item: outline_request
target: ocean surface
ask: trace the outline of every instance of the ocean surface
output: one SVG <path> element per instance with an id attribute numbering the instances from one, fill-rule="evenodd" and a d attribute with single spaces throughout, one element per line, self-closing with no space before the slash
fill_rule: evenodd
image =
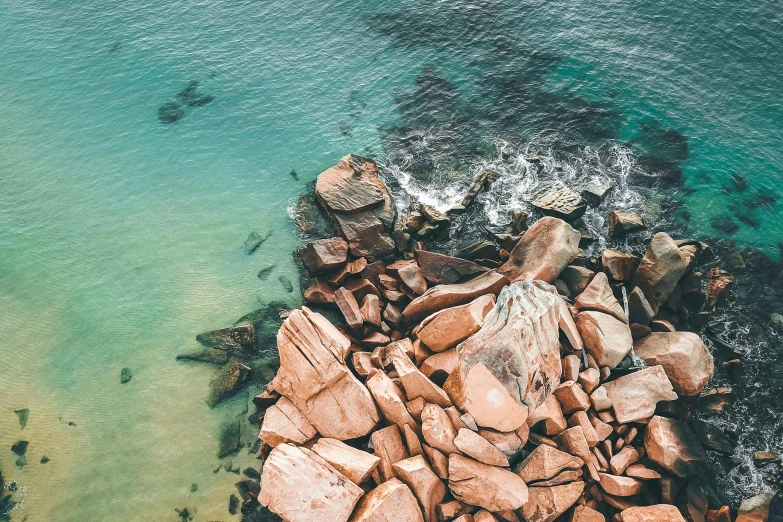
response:
<path id="1" fill-rule="evenodd" d="M 252 388 L 212 410 L 205 402 L 213 366 L 175 361 L 175 355 L 197 349 L 197 333 L 230 325 L 246 313 L 275 301 L 299 305 L 298 272 L 290 254 L 300 242 L 289 211 L 316 175 L 350 151 L 378 159 L 402 206 L 409 195 L 448 209 L 480 167 L 494 167 L 505 176 L 477 207 L 491 224 L 503 224 L 538 180 L 525 168 L 531 151 L 545 160 L 545 173 L 579 187 L 591 179 L 618 182 L 609 204 L 640 211 L 655 224 L 671 226 L 700 239 L 723 237 L 779 260 L 783 231 L 783 66 L 783 11 L 775 1 L 609 2 L 430 1 L 138 0 L 134 2 L 0 0 L 0 469 L 6 482 L 16 482 L 14 521 L 55 522 L 180 520 L 183 508 L 197 521 L 241 520 L 228 512 L 228 499 L 240 477 L 217 466 L 244 468 L 259 463 L 247 449 L 218 460 L 218 433 L 226 420 L 246 413 Z M 726 475 L 732 501 L 771 487 L 748 470 Z M 780 450 L 780 424 L 759 424 L 755 442 L 773 439 L 765 449 Z M 251 231 L 272 235 L 254 254 L 246 255 L 241 247 Z M 747 356 L 758 364 L 777 359 L 754 343 Z M 24 467 L 10 449 L 17 441 L 29 441 Z M 605 209 L 585 219 L 600 235 Z M 272 275 L 263 281 L 255 274 L 272 264 Z M 15 411 L 30 410 L 23 430 Z M 131 368 L 131 382 L 120 383 L 120 371 Z M 775 419 L 781 406 L 768 406 L 767 419 Z M 746 463 L 753 447 L 739 449 Z"/>

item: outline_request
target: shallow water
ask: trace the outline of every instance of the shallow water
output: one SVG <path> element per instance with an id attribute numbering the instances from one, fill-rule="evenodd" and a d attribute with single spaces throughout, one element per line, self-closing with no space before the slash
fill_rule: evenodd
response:
<path id="1" fill-rule="evenodd" d="M 649 218 L 704 238 L 719 234 L 710 223 L 724 213 L 739 227 L 733 239 L 776 256 L 783 229 L 777 198 L 783 166 L 783 112 L 777 96 L 783 86 L 780 11 L 775 3 L 694 2 L 633 5 L 614 2 L 405 2 L 164 1 L 121 4 L 0 0 L 0 340 L 0 470 L 19 485 L 14 521 L 176 520 L 176 510 L 188 506 L 196 520 L 231 520 L 226 505 L 239 477 L 224 471 L 214 473 L 219 425 L 242 410 L 252 390 L 211 411 L 204 402 L 212 367 L 175 362 L 176 355 L 196 348 L 196 333 L 230 324 L 247 312 L 276 299 L 298 305 L 299 292 L 287 293 L 277 277 L 299 278 L 290 254 L 299 242 L 286 210 L 319 172 L 350 151 L 380 158 L 388 181 L 443 207 L 454 201 L 477 169 L 492 166 L 507 175 L 477 207 L 494 223 L 502 223 L 532 183 L 522 158 L 528 147 L 553 160 L 547 172 L 581 186 L 588 177 L 639 180 L 640 173 L 682 171 L 682 183 L 654 189 L 646 176 L 612 196 L 612 204 L 640 210 Z M 186 109 L 183 118 L 170 125 L 159 122 L 157 110 L 193 82 L 214 101 Z M 240 250 L 249 232 L 270 229 L 273 236 L 252 256 Z M 27 465 L 18 470 L 10 446 L 28 439 Z M 735 481 L 738 496 L 755 492 L 762 483 Z M 229 459 L 244 467 L 255 463 L 254 456 L 244 451 Z M 29 424 L 22 431 L 13 410 L 30 408 Z M 740 193 L 729 180 L 732 173 L 744 175 L 749 187 Z M 276 264 L 272 276 L 262 281 L 255 274 L 267 263 Z M 130 383 L 119 384 L 123 366 L 134 372 Z M 603 217 L 596 212 L 588 222 L 599 230 Z M 660 214 L 659 201 L 676 211 Z M 773 200 L 751 199 L 759 191 Z M 684 202 L 690 221 L 677 209 Z"/>

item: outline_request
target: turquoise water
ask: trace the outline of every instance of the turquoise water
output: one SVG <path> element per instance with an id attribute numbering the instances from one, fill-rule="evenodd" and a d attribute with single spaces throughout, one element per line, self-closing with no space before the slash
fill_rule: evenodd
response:
<path id="1" fill-rule="evenodd" d="M 622 2 L 422 2 L 146 1 L 126 3 L 0 0 L 0 403 L 0 470 L 20 487 L 14 521 L 173 520 L 186 505 L 201 520 L 233 520 L 226 507 L 238 476 L 215 469 L 218 428 L 227 417 L 241 412 L 252 390 L 211 411 L 203 401 L 213 368 L 176 363 L 175 355 L 196 348 L 196 333 L 230 324 L 247 312 L 276 299 L 297 305 L 300 294 L 286 292 L 277 277 L 299 278 L 290 254 L 299 242 L 286 210 L 311 180 L 349 151 L 381 158 L 401 180 L 416 178 L 436 202 L 451 196 L 478 163 L 496 156 L 497 144 L 540 140 L 557 149 L 624 143 L 636 171 L 682 171 L 683 185 L 659 191 L 686 204 L 693 235 L 712 236 L 715 217 L 726 213 L 738 226 L 734 239 L 775 255 L 783 234 L 779 204 L 769 200 L 752 209 L 743 203 L 759 192 L 777 197 L 783 168 L 781 11 L 776 3 L 662 2 L 638 5 Z M 158 121 L 158 110 L 192 82 L 213 99 L 169 126 Z M 272 237 L 252 256 L 240 251 L 249 231 L 272 230 Z M 27 465 L 19 470 L 9 446 L 28 439 Z M 746 177 L 746 192 L 727 191 L 733 172 Z M 22 431 L 13 410 L 30 408 L 29 424 Z M 267 263 L 275 263 L 273 276 L 262 282 L 255 274 Z M 242 451 L 233 458 L 243 468 L 257 461 Z M 132 368 L 133 380 L 121 386 L 119 376 L 122 367 Z M 736 210 L 760 228 L 737 221 Z"/>

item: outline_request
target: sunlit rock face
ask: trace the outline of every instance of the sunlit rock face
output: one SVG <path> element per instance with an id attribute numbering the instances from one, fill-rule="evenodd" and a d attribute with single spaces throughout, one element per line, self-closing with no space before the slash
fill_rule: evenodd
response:
<path id="1" fill-rule="evenodd" d="M 459 363 L 447 381 L 445 388 L 457 406 L 471 414 L 479 425 L 505 431 L 515 430 L 525 421 L 528 409 L 533 410 L 546 399 L 560 382 L 561 373 L 559 331 L 560 325 L 564 323 L 564 328 L 573 327 L 573 322 L 562 300 L 552 286 L 540 281 L 522 281 L 511 284 L 502 290 L 493 309 L 488 313 L 480 330 L 458 346 Z"/>

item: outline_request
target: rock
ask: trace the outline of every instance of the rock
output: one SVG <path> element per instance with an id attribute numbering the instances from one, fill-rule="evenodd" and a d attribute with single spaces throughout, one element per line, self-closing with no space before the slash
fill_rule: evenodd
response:
<path id="1" fill-rule="evenodd" d="M 452 284 L 483 273 L 488 271 L 487 268 L 467 260 L 423 250 L 416 250 L 415 253 L 417 263 L 421 270 L 426 280 L 436 284 Z"/>
<path id="2" fill-rule="evenodd" d="M 634 284 L 641 289 L 653 310 L 657 311 L 664 304 L 675 287 L 688 268 L 689 261 L 674 241 L 665 233 L 661 232 L 654 235 L 650 243 L 650 247 L 637 268 L 634 278 Z"/>
<path id="3" fill-rule="evenodd" d="M 618 422 L 623 424 L 648 418 L 654 414 L 657 402 L 662 401 L 676 400 L 678 396 L 674 391 L 662 366 L 652 366 L 624 376 L 603 385 L 610 400 Z"/>
<path id="4" fill-rule="evenodd" d="M 297 249 L 296 254 L 299 256 L 308 272 L 312 274 L 330 272 L 341 267 L 347 262 L 348 248 L 348 244 L 342 237 L 333 237 L 331 238 L 314 241 L 303 246 Z"/>
<path id="5" fill-rule="evenodd" d="M 561 432 L 567 428 L 567 423 L 559 402 L 554 395 L 550 395 L 543 403 L 530 413 L 527 419 L 527 426 L 531 427 L 543 420 L 544 422 L 544 431 L 546 435 L 555 435 Z"/>
<path id="6" fill-rule="evenodd" d="M 565 470 L 579 470 L 584 465 L 583 461 L 579 458 L 547 445 L 538 445 L 522 463 L 517 466 L 514 470 L 526 483 L 533 483 L 544 480 L 550 479 Z"/>
<path id="7" fill-rule="evenodd" d="M 667 504 L 657 504 L 659 505 L 629 507 L 618 514 L 619 522 L 686 522 L 679 511 L 675 506 Z"/>
<path id="8" fill-rule="evenodd" d="M 303 300 L 309 304 L 318 304 L 325 305 L 334 303 L 334 290 L 329 283 L 324 280 L 319 278 L 315 278 L 311 282 L 307 289 L 303 293 Z"/>
<path id="9" fill-rule="evenodd" d="M 345 440 L 365 435 L 374 429 L 381 417 L 367 388 L 354 377 L 344 362 L 351 344 L 347 338 L 321 315 L 304 308 L 291 312 L 282 325 L 278 334 L 278 347 L 281 365 L 275 380 L 275 390 L 290 399 L 322 436 Z"/>
<path id="10" fill-rule="evenodd" d="M 647 457 L 672 473 L 681 477 L 687 477 L 693 475 L 701 470 L 706 461 L 706 455 L 697 437 L 684 422 L 674 419 L 654 415 L 648 424 L 645 432 L 644 443 Z"/>
<path id="11" fill-rule="evenodd" d="M 599 366 L 613 368 L 617 366 L 633 347 L 633 341 L 630 329 L 628 325 L 607 314 L 594 311 L 587 311 L 577 314 L 575 322 L 588 353 L 595 359 Z"/>
<path id="12" fill-rule="evenodd" d="M 426 292 L 427 288 L 427 283 L 420 268 L 414 263 L 410 263 L 399 270 L 398 274 L 400 278 L 415 294 L 420 295 Z"/>
<path id="13" fill-rule="evenodd" d="M 599 473 L 600 477 L 600 484 L 603 490 L 613 496 L 626 497 L 635 495 L 641 491 L 642 482 L 632 478 L 613 475 L 603 473 Z"/>
<path id="14" fill-rule="evenodd" d="M 131 369 L 126 367 L 127 368 L 122 368 L 121 372 L 120 379 L 121 384 L 124 384 L 128 382 L 132 379 L 132 374 Z"/>
<path id="15" fill-rule="evenodd" d="M 615 250 L 606 248 L 602 255 L 602 265 L 605 272 L 612 280 L 625 282 L 632 280 L 640 262 L 639 258 L 629 253 L 625 253 Z"/>
<path id="16" fill-rule="evenodd" d="M 528 229 L 527 223 L 528 214 L 521 210 L 512 210 L 511 217 L 512 215 L 512 233 L 516 236 L 521 234 Z"/>
<path id="17" fill-rule="evenodd" d="M 400 390 L 388 376 L 383 371 L 376 371 L 366 382 L 366 384 L 385 419 L 390 423 L 398 426 L 402 430 L 405 425 L 416 428 L 416 423 L 408 411 L 405 404 L 405 398 Z"/>
<path id="18" fill-rule="evenodd" d="M 243 386 L 250 376 L 251 368 L 240 362 L 236 359 L 232 358 L 228 362 L 218 370 L 209 384 L 209 393 L 206 401 L 209 406 L 213 407 L 224 400 L 232 396 Z"/>
<path id="19" fill-rule="evenodd" d="M 769 519 L 770 504 L 775 494 L 773 493 L 764 493 L 744 500 L 740 504 L 737 517 L 735 522 L 765 522 Z"/>
<path id="20" fill-rule="evenodd" d="M 582 197 L 589 206 L 595 208 L 601 205 L 608 193 L 617 185 L 613 182 L 606 185 L 602 185 L 595 183 L 589 183 L 581 193 Z"/>
<path id="21" fill-rule="evenodd" d="M 251 324 L 247 324 L 207 332 L 197 335 L 196 340 L 205 346 L 228 350 L 234 350 L 238 349 L 251 350 L 256 347 L 257 338 L 255 327 Z"/>
<path id="22" fill-rule="evenodd" d="M 764 466 L 768 464 L 781 462 L 781 458 L 777 455 L 771 452 L 765 451 L 756 451 L 753 455 L 753 459 L 755 466 L 759 467 Z"/>
<path id="23" fill-rule="evenodd" d="M 18 416 L 18 421 L 22 430 L 26 427 L 27 422 L 29 415 L 30 410 L 27 408 L 23 408 L 25 409 L 14 410 L 14 413 Z M 2 489 L 2 480 L 0 480 L 0 494 Z"/>
<path id="24" fill-rule="evenodd" d="M 410 488 L 423 508 L 424 519 L 428 522 L 437 522 L 436 506 L 441 503 L 446 494 L 446 488 L 442 481 L 435 474 L 421 455 L 417 455 L 397 462 L 392 466 L 396 477 Z"/>
<path id="25" fill-rule="evenodd" d="M 421 431 L 424 438 L 429 445 L 447 455 L 461 452 L 455 443 L 455 439 L 458 433 L 447 413 L 439 406 L 432 404 L 427 404 L 422 411 L 421 416 Z"/>
<path id="26" fill-rule="evenodd" d="M 610 468 L 613 474 L 618 476 L 623 474 L 628 467 L 638 461 L 640 457 L 639 453 L 634 447 L 626 445 L 619 452 L 611 457 L 609 464 L 610 464 Z"/>
<path id="27" fill-rule="evenodd" d="M 397 462 L 407 458 L 408 454 L 401 437 L 400 432 L 396 425 L 392 425 L 374 432 L 371 436 L 371 441 L 374 452 L 381 460 L 379 467 L 380 474 L 384 481 L 394 478 L 394 472 L 392 465 Z"/>
<path id="28" fill-rule="evenodd" d="M 347 522 L 355 506 L 365 492 L 309 449 L 283 444 L 272 450 L 265 462 L 261 484 L 261 489 L 258 499 L 260 503 L 290 522 L 312 522 L 316 520 L 327 520 L 337 522 Z"/>
<path id="29" fill-rule="evenodd" d="M 582 494 L 586 483 L 579 481 L 569 484 L 559 485 L 551 487 L 529 487 L 528 492 L 529 500 L 522 507 L 522 513 L 526 522 L 552 522 L 574 504 Z"/>
<path id="30" fill-rule="evenodd" d="M 579 384 L 573 381 L 565 381 L 556 387 L 553 393 L 560 404 L 564 414 L 570 414 L 579 411 L 587 411 L 590 407 L 590 402 L 589 398 Z"/>
<path id="31" fill-rule="evenodd" d="M 465 428 L 461 428 L 454 440 L 454 445 L 464 454 L 477 460 L 482 463 L 494 466 L 509 467 L 508 459 L 503 452 L 481 436 L 480 434 Z"/>
<path id="32" fill-rule="evenodd" d="M 229 359 L 229 355 L 225 350 L 215 349 L 205 349 L 190 353 L 178 355 L 175 360 L 182 361 L 195 361 L 218 365 L 224 365 Z"/>
<path id="33" fill-rule="evenodd" d="M 585 505 L 577 505 L 572 512 L 572 516 L 569 522 L 606 522 L 604 515 Z"/>
<path id="34" fill-rule="evenodd" d="M 478 506 L 492 512 L 520 509 L 528 500 L 528 493 L 526 484 L 519 476 L 505 469 L 481 463 L 457 454 L 451 454 L 449 458 L 449 486 L 455 498 L 467 504 Z"/>
<path id="35" fill-rule="evenodd" d="M 472 261 L 485 259 L 494 260 L 498 258 L 499 252 L 497 247 L 494 242 L 488 241 L 485 241 L 473 244 L 459 250 L 457 254 L 458 258 L 464 259 Z"/>
<path id="36" fill-rule="evenodd" d="M 694 396 L 700 393 L 713 376 L 714 372 L 714 364 L 712 355 L 703 343 L 698 335 L 690 332 L 653 332 L 649 335 L 634 342 L 634 348 L 637 355 L 650 365 L 662 365 L 670 380 L 674 389 L 679 395 Z"/>
<path id="37" fill-rule="evenodd" d="M 278 276 L 278 280 L 285 291 L 289 293 L 293 292 L 293 285 L 291 281 L 286 276 L 282 275 Z"/>
<path id="38" fill-rule="evenodd" d="M 438 353 L 452 348 L 472 335 L 480 329 L 488 312 L 492 309 L 495 303 L 495 295 L 489 294 L 480 297 L 467 304 L 441 310 L 436 312 L 423 320 L 419 326 L 414 329 L 414 334 L 432 351 Z"/>
<path id="39" fill-rule="evenodd" d="M 231 454 L 238 452 L 241 442 L 241 428 L 239 419 L 234 419 L 221 426 L 220 430 L 217 457 L 221 459 Z"/>
<path id="40" fill-rule="evenodd" d="M 348 262 L 341 268 L 329 275 L 327 279 L 329 283 L 336 285 L 341 284 L 347 277 L 359 274 L 364 270 L 365 270 L 368 264 L 366 259 L 362 257 L 353 261 Z"/>
<path id="41" fill-rule="evenodd" d="M 441 212 L 431 205 L 421 204 L 420 211 L 429 223 L 440 229 L 449 226 L 452 220 L 445 214 Z"/>
<path id="42" fill-rule="evenodd" d="M 278 402 L 267 409 L 264 415 L 259 438 L 267 445 L 274 447 L 284 443 L 302 445 L 316 436 L 317 431 L 294 404 L 283 396 Z"/>
<path id="43" fill-rule="evenodd" d="M 261 235 L 254 231 L 252 231 L 244 243 L 242 248 L 245 254 L 249 255 L 255 252 L 259 247 L 262 244 L 271 236 L 271 232 L 267 232 Z"/>
<path id="44" fill-rule="evenodd" d="M 631 464 L 625 471 L 627 476 L 643 480 L 656 480 L 661 478 L 661 476 L 658 472 L 648 468 L 641 464 Z"/>
<path id="45" fill-rule="evenodd" d="M 488 189 L 492 183 L 501 177 L 498 173 L 488 170 L 481 170 L 474 178 L 473 182 L 466 192 L 465 196 L 460 204 L 452 208 L 452 211 L 459 212 L 465 211 L 473 202 L 481 190 Z"/>
<path id="46" fill-rule="evenodd" d="M 540 405 L 559 383 L 562 370 L 560 360 L 559 325 L 572 320 L 562 300 L 550 285 L 523 281 L 503 288 L 496 305 L 486 316 L 482 328 L 458 347 L 460 362 L 445 383 L 444 388 L 460 409 L 471 414 L 478 425 L 506 432 L 515 430 L 521 426 L 527 416 L 527 407 L 533 409 Z"/>
<path id="47" fill-rule="evenodd" d="M 318 455 L 353 482 L 358 485 L 368 480 L 373 472 L 380 465 L 380 458 L 363 451 L 353 448 L 338 440 L 330 438 L 319 438 L 311 448 L 312 451 Z"/>
<path id="48" fill-rule="evenodd" d="M 694 419 L 691 423 L 691 427 L 705 448 L 727 455 L 733 454 L 734 450 L 734 446 L 729 440 L 725 433 L 721 429 L 714 425 L 699 419 Z"/>
<path id="49" fill-rule="evenodd" d="M 353 294 L 341 286 L 334 294 L 334 301 L 342 313 L 349 327 L 354 330 L 357 330 L 362 327 L 364 320 L 357 302 Z"/>
<path id="50" fill-rule="evenodd" d="M 319 175 L 315 187 L 316 195 L 338 230 L 347 241 L 352 254 L 357 257 L 371 256 L 380 257 L 392 253 L 396 245 L 390 236 L 396 213 L 391 194 L 378 176 L 377 166 L 373 160 L 350 154 L 341 159 L 339 163 Z"/>
<path id="51" fill-rule="evenodd" d="M 571 295 L 574 296 L 581 294 L 587 287 L 595 275 L 595 272 L 584 267 L 573 265 L 569 265 L 563 269 L 559 276 L 559 277 L 566 285 Z"/>
<path id="52" fill-rule="evenodd" d="M 479 429 L 478 433 L 485 439 L 501 451 L 510 461 L 515 459 L 521 452 L 527 440 L 527 425 L 515 432 L 500 432 L 495 430 L 485 429 Z"/>
<path id="53" fill-rule="evenodd" d="M 420 371 L 426 376 L 432 380 L 433 378 L 441 381 L 446 379 L 452 372 L 458 363 L 459 359 L 456 349 L 453 348 L 446 351 L 435 354 L 426 358 L 420 367 Z"/>
<path id="54" fill-rule="evenodd" d="M 544 217 L 531 226 L 509 254 L 509 260 L 497 270 L 507 276 L 511 281 L 530 280 L 542 280 L 548 283 L 553 283 L 560 273 L 578 254 L 579 233 L 564 221 L 551 217 Z"/>
<path id="55" fill-rule="evenodd" d="M 410 488 L 395 477 L 378 486 L 363 497 L 357 506 L 350 521 L 355 522 L 390 522 L 394 521 L 407 522 L 424 522 L 418 503 Z"/>
<path id="56" fill-rule="evenodd" d="M 585 393 L 590 394 L 600 385 L 600 371 L 594 368 L 589 368 L 579 374 L 577 379 L 579 383 L 582 387 Z"/>
<path id="57" fill-rule="evenodd" d="M 158 117 L 160 122 L 166 124 L 170 124 L 175 122 L 185 116 L 185 110 L 183 106 L 176 102 L 168 102 L 161 105 L 158 110 Z"/>
<path id="58" fill-rule="evenodd" d="M 402 320 L 409 324 L 421 320 L 437 311 L 467 303 L 483 295 L 490 294 L 497 295 L 503 287 L 510 283 L 507 278 L 496 272 L 487 272 L 465 283 L 457 284 L 444 284 L 431 288 L 421 296 L 413 300 L 403 311 Z"/>
<path id="59" fill-rule="evenodd" d="M 20 457 L 25 456 L 27 450 L 29 445 L 29 441 L 18 441 L 11 446 L 11 451 L 15 454 Z"/>
<path id="60" fill-rule="evenodd" d="M 635 287 L 628 296 L 629 322 L 647 326 L 652 321 L 655 316 L 655 312 L 650 305 L 643 293 L 639 287 Z"/>
<path id="61" fill-rule="evenodd" d="M 624 323 L 628 323 L 628 319 L 622 306 L 615 297 L 610 286 L 606 274 L 602 273 L 597 273 L 584 291 L 574 302 L 574 306 L 580 311 L 596 311 L 611 315 L 618 320 Z"/>
<path id="62" fill-rule="evenodd" d="M 705 306 L 713 308 L 727 288 L 733 283 L 733 279 L 729 273 L 717 267 L 710 268 L 708 279 Z"/>
<path id="63" fill-rule="evenodd" d="M 437 506 L 436 511 L 438 515 L 438 519 L 442 521 L 450 520 L 460 516 L 466 513 L 468 508 L 466 505 L 456 500 L 442 503 Z"/>
<path id="64" fill-rule="evenodd" d="M 613 211 L 608 215 L 609 236 L 616 238 L 621 237 L 630 233 L 645 230 L 647 226 L 643 218 L 637 213 L 626 211 Z"/>
<path id="65" fill-rule="evenodd" d="M 313 194 L 301 194 L 298 199 L 294 214 L 294 220 L 296 225 L 302 233 L 321 238 L 334 236 L 335 232 L 334 227 L 328 217 L 319 206 Z"/>
<path id="66" fill-rule="evenodd" d="M 409 401 L 421 397 L 430 403 L 445 407 L 451 406 L 451 402 L 446 393 L 441 388 L 436 385 L 419 370 L 404 351 L 400 349 L 396 349 L 390 354 L 392 362 Z"/>
<path id="67" fill-rule="evenodd" d="M 547 216 L 552 216 L 567 221 L 573 221 L 583 216 L 586 211 L 587 205 L 580 195 L 570 189 L 559 183 L 540 183 L 532 197 L 531 204 Z"/>

